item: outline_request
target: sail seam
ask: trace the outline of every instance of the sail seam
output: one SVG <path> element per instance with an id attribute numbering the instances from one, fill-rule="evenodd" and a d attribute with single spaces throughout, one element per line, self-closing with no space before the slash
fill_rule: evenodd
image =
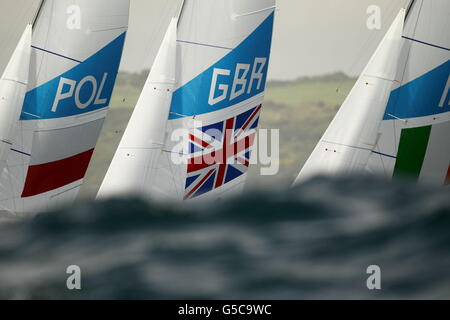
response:
<path id="1" fill-rule="evenodd" d="M 162 149 L 160 148 L 164 146 L 162 143 L 159 147 L 122 147 L 118 149 L 125 150 L 157 150 Z"/>
<path id="2" fill-rule="evenodd" d="M 178 152 L 167 150 L 162 150 L 163 153 L 172 154 L 176 154 L 186 156 L 190 155 L 188 154 L 186 154 L 182 152 Z"/>
<path id="3" fill-rule="evenodd" d="M 9 78 L 5 78 L 2 80 L 7 81 L 8 81 L 20 84 L 27 86 L 28 84 L 28 83 L 21 81 Z"/>
<path id="4" fill-rule="evenodd" d="M 366 77 L 371 78 L 372 78 L 384 81 L 391 82 L 400 82 L 394 79 L 391 79 L 387 78 L 374 75 L 366 74 Z"/>
<path id="5" fill-rule="evenodd" d="M 52 199 L 59 196 L 63 194 L 71 191 L 81 187 L 84 184 L 78 184 L 78 185 L 69 189 L 56 194 L 51 196 L 50 198 Z M 81 178 L 80 180 L 82 180 Z"/>
<path id="6" fill-rule="evenodd" d="M 93 116 L 94 115 L 104 112 L 108 110 L 109 106 L 107 106 L 98 110 L 95 110 L 91 112 L 89 112 L 76 116 L 76 119 L 88 118 Z M 99 119 L 101 119 L 100 117 Z"/>
<path id="7" fill-rule="evenodd" d="M 109 28 L 105 29 L 91 30 L 91 32 L 101 32 L 112 31 L 124 29 L 128 29 L 128 27 L 127 26 L 123 26 L 121 27 Z"/>

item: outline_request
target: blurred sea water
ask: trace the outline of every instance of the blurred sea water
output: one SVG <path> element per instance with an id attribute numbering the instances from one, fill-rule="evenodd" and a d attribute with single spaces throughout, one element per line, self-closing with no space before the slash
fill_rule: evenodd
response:
<path id="1" fill-rule="evenodd" d="M 319 178 L 294 189 L 256 192 L 231 200 L 197 206 L 186 206 L 154 204 L 138 199 L 117 199 L 101 202 L 85 202 L 28 218 L 20 218 L 4 215 L 0 217 L 0 298 L 7 299 L 450 299 L 450 190 L 446 188 L 421 187 L 405 182 L 392 182 L 360 178 Z M 82 291 L 69 291 L 66 287 L 66 268 L 76 264 L 82 269 Z M 370 264 L 381 267 L 382 290 L 367 290 L 367 268 Z"/>

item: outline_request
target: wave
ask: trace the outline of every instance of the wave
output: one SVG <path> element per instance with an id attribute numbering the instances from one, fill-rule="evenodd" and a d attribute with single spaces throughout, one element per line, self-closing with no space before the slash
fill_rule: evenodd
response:
<path id="1" fill-rule="evenodd" d="M 336 299 L 450 299 L 450 200 L 448 188 L 421 187 L 405 182 L 387 183 L 381 180 L 354 178 L 319 178 L 294 189 L 254 192 L 240 198 L 193 207 L 153 204 L 137 198 L 117 199 L 100 202 L 86 202 L 41 214 L 33 218 L 5 220 L 0 224 L 0 298 L 9 299 Z M 75 264 L 82 269 L 82 291 L 69 291 L 66 286 L 66 268 Z M 367 289 L 367 268 L 370 264 L 381 267 L 382 289 L 373 291 Z"/>

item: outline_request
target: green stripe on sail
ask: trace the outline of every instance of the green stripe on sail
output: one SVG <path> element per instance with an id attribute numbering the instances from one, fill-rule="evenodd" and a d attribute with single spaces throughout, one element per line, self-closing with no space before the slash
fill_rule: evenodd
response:
<path id="1" fill-rule="evenodd" d="M 394 171 L 394 178 L 402 177 L 406 177 L 418 179 L 420 175 L 424 161 L 431 132 L 432 126 L 427 126 L 425 127 L 407 129 L 403 129 L 401 135 L 398 155 Z"/>

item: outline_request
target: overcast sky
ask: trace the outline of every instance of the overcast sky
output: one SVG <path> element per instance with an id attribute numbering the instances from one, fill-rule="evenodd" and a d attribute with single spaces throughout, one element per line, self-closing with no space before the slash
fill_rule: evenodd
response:
<path id="1" fill-rule="evenodd" d="M 290 79 L 307 75 L 315 75 L 339 71 L 354 75 L 358 74 L 365 65 L 400 8 L 410 0 L 278 0 L 270 74 L 271 79 Z M 121 70 L 136 71 L 150 67 L 171 16 L 176 12 L 180 0 L 131 0 L 131 9 L 130 26 Z M 0 40 L 2 44 L 0 54 L 0 70 L 2 71 L 26 23 L 33 14 L 38 0 L 0 0 L 0 10 L 2 17 L 0 21 Z M 366 23 L 369 16 L 366 12 L 370 5 L 378 5 L 381 9 L 381 30 L 368 30 Z"/>

